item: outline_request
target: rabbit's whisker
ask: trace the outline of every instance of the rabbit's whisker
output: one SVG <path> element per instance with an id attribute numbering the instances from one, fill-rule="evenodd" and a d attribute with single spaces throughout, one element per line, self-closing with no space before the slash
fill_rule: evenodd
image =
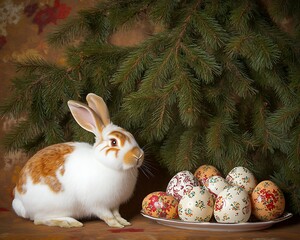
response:
<path id="1" fill-rule="evenodd" d="M 142 172 L 147 178 L 154 177 L 154 172 L 153 174 L 152 170 L 156 170 L 154 166 L 152 165 L 150 161 L 146 160 L 145 160 L 140 168 Z"/>

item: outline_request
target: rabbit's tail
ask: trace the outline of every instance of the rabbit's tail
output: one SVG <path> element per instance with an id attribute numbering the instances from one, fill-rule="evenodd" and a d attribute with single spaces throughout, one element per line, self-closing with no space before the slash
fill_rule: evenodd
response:
<path id="1" fill-rule="evenodd" d="M 12 203 L 12 206 L 17 215 L 24 218 L 28 218 L 27 213 L 23 204 L 21 200 L 16 198 L 15 198 Z"/>

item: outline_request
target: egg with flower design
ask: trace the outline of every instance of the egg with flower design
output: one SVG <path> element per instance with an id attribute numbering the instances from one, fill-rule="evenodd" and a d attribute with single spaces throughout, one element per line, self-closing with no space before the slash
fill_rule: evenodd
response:
<path id="1" fill-rule="evenodd" d="M 213 176 L 209 178 L 208 179 L 205 183 L 205 187 L 211 194 L 214 200 L 215 200 L 218 194 L 225 189 L 225 188 L 230 186 L 223 177 L 219 176 Z"/>
<path id="2" fill-rule="evenodd" d="M 184 194 L 190 191 L 194 186 L 198 186 L 199 184 L 197 180 L 190 171 L 181 171 L 174 175 L 167 185 L 166 192 L 167 194 L 173 196 L 176 200 L 180 201 L 180 200 Z"/>
<path id="3" fill-rule="evenodd" d="M 256 186 L 257 185 L 257 181 L 253 173 L 248 169 L 244 167 L 240 166 L 233 168 L 228 174 L 226 177 L 226 181 L 231 185 L 238 186 L 244 188 L 250 195 Z"/>
<path id="4" fill-rule="evenodd" d="M 231 186 L 226 188 L 221 192 L 219 194 L 216 199 L 214 207 L 214 216 L 217 222 L 222 223 L 239 223 L 246 222 L 249 220 L 251 213 L 251 203 L 250 198 L 246 190 L 238 186 Z"/>
<path id="5" fill-rule="evenodd" d="M 254 216 L 258 219 L 262 221 L 268 221 L 273 220 L 279 217 L 283 214 L 285 207 L 285 199 L 283 194 L 279 187 L 273 182 L 269 180 L 261 182 L 256 186 L 251 195 L 252 208 L 252 212 Z"/>
<path id="6" fill-rule="evenodd" d="M 167 193 L 159 191 L 148 194 L 143 200 L 142 205 L 142 209 L 144 213 L 150 216 L 159 218 L 174 219 L 178 218 L 178 201 L 172 196 L 167 195 Z"/>
<path id="7" fill-rule="evenodd" d="M 210 177 L 215 176 L 221 176 L 221 174 L 219 170 L 215 167 L 211 165 L 202 165 L 195 171 L 194 175 L 198 180 L 200 185 L 203 186 L 205 185 L 205 183 Z"/>
<path id="8" fill-rule="evenodd" d="M 196 186 L 183 196 L 180 201 L 178 207 L 178 214 L 181 220 L 185 221 L 198 222 L 209 222 L 213 214 L 213 199 L 210 193 L 202 186 Z"/>

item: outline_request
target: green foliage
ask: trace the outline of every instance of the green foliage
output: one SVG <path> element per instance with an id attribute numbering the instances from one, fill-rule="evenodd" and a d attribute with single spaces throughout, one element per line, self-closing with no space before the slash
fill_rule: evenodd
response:
<path id="1" fill-rule="evenodd" d="M 102 96 L 108 104 L 115 123 L 128 129 L 144 144 L 154 151 L 158 161 L 172 173 L 184 170 L 194 171 L 201 164 L 213 164 L 226 174 L 235 166 L 242 165 L 251 169 L 260 180 L 272 178 L 285 192 L 291 208 L 295 213 L 300 213 L 300 101 L 299 2 L 276 0 L 266 5 L 264 1 L 176 0 L 116 0 L 112 1 L 101 1 L 93 8 L 82 11 L 59 26 L 48 38 L 50 45 L 63 48 L 67 63 L 63 66 L 42 59 L 30 57 L 15 64 L 19 73 L 13 81 L 13 95 L 0 106 L 1 115 L 25 118 L 5 138 L 5 145 L 10 149 L 21 148 L 32 151 L 53 143 L 72 140 L 93 142 L 93 136 L 80 128 L 72 119 L 66 106 L 67 99 L 84 101 L 86 93 L 93 92 Z M 144 41 L 132 47 L 113 46 L 109 41 L 110 35 L 119 29 L 130 28 L 135 21 L 142 19 L 160 25 L 162 30 L 150 36 Z M 289 34 L 282 30 L 281 22 L 292 18 L 291 30 Z"/>

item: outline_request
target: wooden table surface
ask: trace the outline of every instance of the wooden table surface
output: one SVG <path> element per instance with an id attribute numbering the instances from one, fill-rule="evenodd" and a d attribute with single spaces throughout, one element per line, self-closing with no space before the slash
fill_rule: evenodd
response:
<path id="1" fill-rule="evenodd" d="M 13 240 L 28 239 L 32 240 L 39 239 L 59 239 L 57 240 L 64 239 L 80 240 L 91 239 L 142 239 L 146 240 L 163 239 L 177 239 L 181 240 L 190 239 L 199 239 L 203 240 L 208 239 L 212 240 L 217 239 L 244 239 L 263 240 L 267 239 L 271 240 L 288 239 L 300 239 L 300 217 L 295 216 L 283 222 L 278 223 L 267 229 L 258 231 L 242 232 L 220 232 L 200 231 L 180 229 L 165 226 L 158 224 L 154 221 L 147 219 L 140 215 L 137 215 L 131 219 L 132 226 L 121 229 L 110 228 L 103 222 L 99 220 L 93 220 L 85 221 L 83 228 L 74 228 L 66 229 L 57 227 L 37 226 L 29 221 L 20 218 L 10 211 L 0 213 L 0 239 L 15 239 Z"/>

